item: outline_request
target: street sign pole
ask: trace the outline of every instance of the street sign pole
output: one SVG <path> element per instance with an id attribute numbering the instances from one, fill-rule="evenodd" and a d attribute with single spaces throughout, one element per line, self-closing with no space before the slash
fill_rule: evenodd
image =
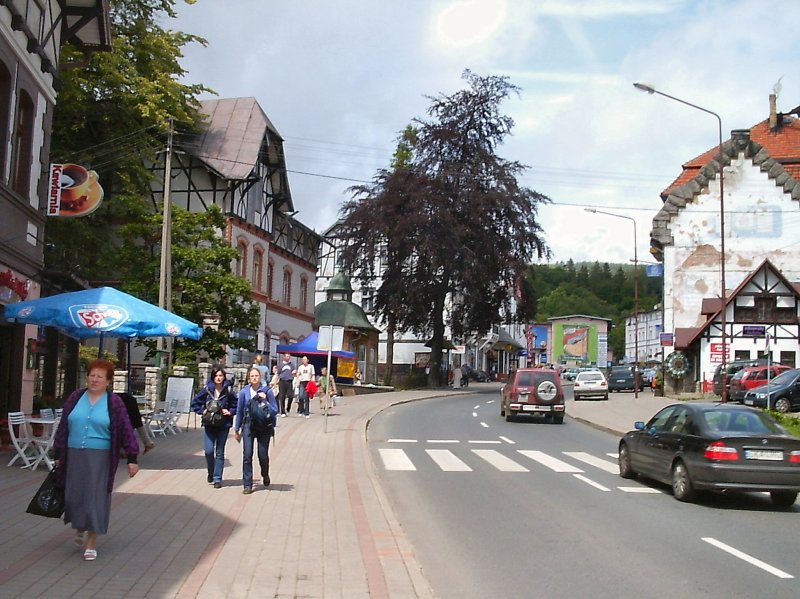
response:
<path id="1" fill-rule="evenodd" d="M 331 325 L 322 325 L 319 330 L 317 349 L 327 351 L 327 377 L 331 377 L 331 367 L 332 351 L 342 351 L 344 327 L 340 327 Z M 328 404 L 330 397 L 330 381 L 326 379 L 326 393 L 324 411 L 324 432 L 327 433 Z"/>

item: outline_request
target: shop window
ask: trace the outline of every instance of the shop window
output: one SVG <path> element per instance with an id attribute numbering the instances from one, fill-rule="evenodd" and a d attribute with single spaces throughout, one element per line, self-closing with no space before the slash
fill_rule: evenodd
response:
<path id="1" fill-rule="evenodd" d="M 263 251 L 257 248 L 254 252 L 253 261 L 252 286 L 255 291 L 262 291 L 263 263 Z"/>
<path id="2" fill-rule="evenodd" d="M 301 278 L 300 285 L 300 301 L 299 308 L 303 311 L 307 311 L 308 293 L 308 282 L 306 278 Z"/>
<path id="3" fill-rule="evenodd" d="M 287 269 L 288 270 L 284 270 L 283 276 L 282 299 L 283 303 L 290 306 L 291 294 L 291 271 Z"/>

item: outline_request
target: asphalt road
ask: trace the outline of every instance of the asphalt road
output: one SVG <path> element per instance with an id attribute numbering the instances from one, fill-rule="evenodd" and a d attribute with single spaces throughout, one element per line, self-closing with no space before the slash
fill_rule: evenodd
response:
<path id="1" fill-rule="evenodd" d="M 696 505 L 676 502 L 668 488 L 645 480 L 630 481 L 619 478 L 616 467 L 616 437 L 568 419 L 562 426 L 529 421 L 507 422 L 499 416 L 498 395 L 494 393 L 436 399 L 394 406 L 373 419 L 369 429 L 370 450 L 383 483 L 427 577 L 437 595 L 443 599 L 570 597 L 800 597 L 800 562 L 797 551 L 800 508 L 785 512 L 774 509 L 767 495 L 705 496 Z"/>

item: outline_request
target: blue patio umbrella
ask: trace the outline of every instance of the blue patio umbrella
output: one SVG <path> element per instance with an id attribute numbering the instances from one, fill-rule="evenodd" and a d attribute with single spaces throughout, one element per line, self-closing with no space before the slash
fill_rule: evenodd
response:
<path id="1" fill-rule="evenodd" d="M 104 336 L 120 337 L 130 339 L 138 337 L 177 337 L 199 340 L 203 333 L 203 328 L 170 312 L 111 287 L 102 287 L 51 296 L 7 305 L 4 314 L 6 320 L 19 323 L 55 327 L 71 337 L 81 339 L 100 337 L 100 351 Z"/>

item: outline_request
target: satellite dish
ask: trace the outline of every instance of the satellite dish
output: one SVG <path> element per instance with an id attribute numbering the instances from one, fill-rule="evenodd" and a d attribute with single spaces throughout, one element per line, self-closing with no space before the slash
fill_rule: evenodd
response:
<path id="1" fill-rule="evenodd" d="M 782 86 L 781 81 L 783 77 L 783 74 L 773 86 L 773 92 L 777 98 L 779 96 L 782 89 Z"/>

